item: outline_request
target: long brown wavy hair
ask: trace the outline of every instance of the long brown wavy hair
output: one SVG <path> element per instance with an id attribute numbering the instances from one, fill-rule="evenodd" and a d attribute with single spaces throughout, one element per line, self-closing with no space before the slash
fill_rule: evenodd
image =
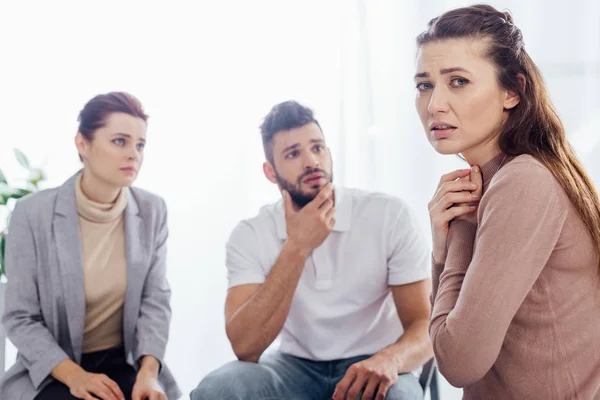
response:
<path id="1" fill-rule="evenodd" d="M 520 98 L 520 103 L 509 111 L 509 116 L 499 137 L 499 147 L 503 153 L 514 156 L 525 154 L 530 154 L 546 166 L 561 184 L 586 226 L 595 244 L 596 252 L 600 257 L 600 199 L 592 182 L 567 140 L 564 127 L 557 114 L 549 98 L 544 80 L 538 68 L 525 49 L 522 33 L 518 27 L 514 25 L 512 16 L 507 12 L 501 12 L 488 5 L 476 5 L 449 11 L 430 21 L 427 30 L 417 37 L 418 47 L 430 42 L 448 39 L 471 38 L 489 39 L 490 45 L 486 55 L 497 67 L 499 84 L 505 89 L 517 92 Z"/>

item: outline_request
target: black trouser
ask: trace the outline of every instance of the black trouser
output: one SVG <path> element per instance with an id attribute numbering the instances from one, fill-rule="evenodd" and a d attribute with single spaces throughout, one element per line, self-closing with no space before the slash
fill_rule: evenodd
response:
<path id="1" fill-rule="evenodd" d="M 136 377 L 136 372 L 126 361 L 123 348 L 118 348 L 83 354 L 82 358 L 81 367 L 86 371 L 92 373 L 104 374 L 117 383 L 127 400 L 131 400 L 132 392 Z M 71 395 L 68 387 L 60 382 L 55 380 L 47 386 L 36 396 L 35 400 L 71 400 L 77 398 Z"/>

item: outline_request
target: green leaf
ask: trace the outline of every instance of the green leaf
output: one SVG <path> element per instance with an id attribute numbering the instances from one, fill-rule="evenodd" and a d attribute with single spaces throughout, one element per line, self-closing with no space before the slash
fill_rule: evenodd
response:
<path id="1" fill-rule="evenodd" d="M 45 179 L 45 177 L 42 170 L 38 168 L 31 170 L 31 173 L 28 182 L 37 188 L 38 183 L 43 180 Z"/>
<path id="2" fill-rule="evenodd" d="M 29 194 L 33 193 L 32 192 L 31 190 L 23 189 L 17 189 L 17 193 L 14 194 L 10 197 L 14 199 L 19 199 L 28 195 Z"/>
<path id="3" fill-rule="evenodd" d="M 17 193 L 13 194 L 8 198 L 11 198 L 17 200 L 23 197 L 24 197 L 32 192 L 28 190 L 19 189 Z"/>
<path id="4" fill-rule="evenodd" d="M 0 196 L 0 205 L 6 205 L 7 203 L 7 201 L 8 199 L 1 195 Z"/>
<path id="5" fill-rule="evenodd" d="M 30 164 L 28 159 L 20 150 L 16 149 L 14 149 L 15 154 L 18 161 L 23 167 L 27 169 L 31 169 Z"/>
<path id="6" fill-rule="evenodd" d="M 0 277 L 5 274 L 4 273 L 5 265 L 4 266 L 5 254 L 6 237 L 4 234 L 0 235 Z"/>
<path id="7" fill-rule="evenodd" d="M 12 188 L 5 184 L 0 183 L 0 197 L 5 199 L 5 201 L 11 198 L 15 199 L 19 199 L 33 192 L 32 190 L 24 189 Z"/>
<path id="8" fill-rule="evenodd" d="M 11 198 L 16 195 L 18 195 L 21 193 L 19 189 L 12 188 L 7 185 L 3 183 L 0 183 L 0 196 L 2 196 L 6 198 Z"/>
<path id="9" fill-rule="evenodd" d="M 7 198 L 11 196 L 11 195 L 15 193 L 14 190 L 7 185 L 2 183 L 0 183 L 0 196 L 6 197 Z"/>
<path id="10" fill-rule="evenodd" d="M 8 183 L 5 176 L 1 170 L 0 171 L 0 183 L 8 184 L 6 183 Z"/>

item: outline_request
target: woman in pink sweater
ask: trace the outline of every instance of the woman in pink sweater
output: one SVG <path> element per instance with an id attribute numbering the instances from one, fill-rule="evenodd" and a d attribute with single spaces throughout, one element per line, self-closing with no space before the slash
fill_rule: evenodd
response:
<path id="1" fill-rule="evenodd" d="M 464 388 L 464 399 L 598 399 L 600 394 L 600 203 L 597 192 L 567 141 L 563 127 L 550 102 L 541 74 L 525 50 L 521 32 L 514 24 L 511 16 L 483 4 L 448 12 L 432 20 L 417 40 L 416 106 L 428 139 L 440 154 L 460 154 L 472 167 L 442 176 L 437 191 L 429 205 L 433 239 L 433 285 L 430 333 L 439 369 L 451 384 Z"/>

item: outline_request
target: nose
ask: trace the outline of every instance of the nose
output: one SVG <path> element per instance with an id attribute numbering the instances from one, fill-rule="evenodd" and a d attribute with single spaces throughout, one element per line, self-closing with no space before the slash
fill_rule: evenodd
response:
<path id="1" fill-rule="evenodd" d="M 444 88 L 438 85 L 432 90 L 431 95 L 428 106 L 428 110 L 431 114 L 444 113 L 448 112 L 449 106 L 447 92 Z"/>
<path id="2" fill-rule="evenodd" d="M 140 156 L 140 152 L 138 150 L 135 146 L 131 146 L 133 147 L 130 147 L 127 153 L 127 156 L 128 160 L 132 161 L 136 161 L 139 160 Z"/>
<path id="3" fill-rule="evenodd" d="M 315 153 L 311 152 L 306 152 L 306 154 L 304 158 L 303 157 L 304 168 L 308 170 L 318 168 L 320 164 L 319 159 Z"/>

